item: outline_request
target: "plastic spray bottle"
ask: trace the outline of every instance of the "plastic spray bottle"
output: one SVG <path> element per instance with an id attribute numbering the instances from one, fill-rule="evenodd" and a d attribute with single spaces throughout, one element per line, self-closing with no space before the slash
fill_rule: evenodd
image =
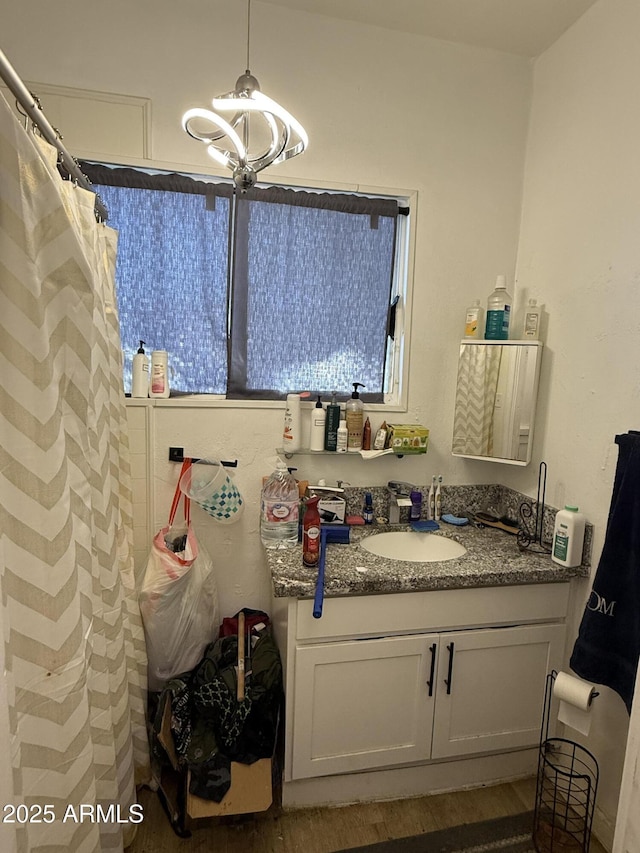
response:
<path id="1" fill-rule="evenodd" d="M 320 538 L 321 526 L 321 521 L 318 509 L 319 496 L 313 496 L 306 500 L 305 505 L 303 523 L 303 564 L 308 567 L 315 567 L 318 563 L 320 555 L 320 548 L 321 542 Z"/>

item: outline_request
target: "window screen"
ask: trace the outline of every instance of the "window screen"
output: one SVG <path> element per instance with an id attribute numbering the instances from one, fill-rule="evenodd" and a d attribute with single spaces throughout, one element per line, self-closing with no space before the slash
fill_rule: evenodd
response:
<path id="1" fill-rule="evenodd" d="M 150 175 L 142 172 L 82 164 L 109 210 L 109 224 L 119 232 L 116 282 L 125 365 L 125 390 L 129 392 L 131 361 L 142 338 L 147 348 L 168 350 L 172 393 L 217 393 L 228 397 L 279 399 L 292 389 L 346 395 L 355 381 L 365 384 L 364 400 L 382 400 L 396 252 L 398 205 L 396 200 L 342 194 L 266 188 L 235 196 L 229 184 L 216 184 L 175 175 Z"/>

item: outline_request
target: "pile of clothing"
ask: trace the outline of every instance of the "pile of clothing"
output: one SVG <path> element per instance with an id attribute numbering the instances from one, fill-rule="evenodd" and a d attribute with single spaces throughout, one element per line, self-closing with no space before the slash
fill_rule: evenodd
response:
<path id="1" fill-rule="evenodd" d="M 158 738 L 161 732 L 164 711 L 168 701 L 171 711 L 171 733 L 180 768 L 190 770 L 190 793 L 220 803 L 231 785 L 230 765 L 232 761 L 248 764 L 273 755 L 283 694 L 281 661 L 267 615 L 260 611 L 244 609 L 233 617 L 223 620 L 219 638 L 208 646 L 200 663 L 192 670 L 168 681 L 158 697 L 153 720 L 152 745 L 154 753 L 161 762 L 169 760 Z M 245 631 L 244 696 L 238 700 L 238 629 L 240 612 L 244 614 Z"/>

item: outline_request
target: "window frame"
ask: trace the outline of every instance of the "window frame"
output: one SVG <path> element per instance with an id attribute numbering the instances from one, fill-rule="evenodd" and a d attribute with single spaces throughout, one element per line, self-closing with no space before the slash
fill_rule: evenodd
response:
<path id="1" fill-rule="evenodd" d="M 409 212 L 398 217 L 392 297 L 398 296 L 394 339 L 388 342 L 383 398 L 381 402 L 367 402 L 367 410 L 385 412 L 406 412 L 408 408 L 409 355 L 411 343 L 411 321 L 414 284 L 416 217 L 418 194 L 416 189 L 382 187 L 375 185 L 293 179 L 282 180 L 267 173 L 257 185 L 311 192 L 320 192 L 374 196 L 395 200 Z M 282 409 L 284 400 L 247 397 L 243 399 L 210 393 L 191 393 L 168 398 L 126 398 L 127 405 L 151 405 L 163 407 Z M 91 158 L 82 159 L 81 164 L 133 169 L 150 174 L 170 174 L 208 183 L 227 184 L 233 189 L 232 179 L 204 165 L 180 164 L 129 158 L 125 161 Z"/>

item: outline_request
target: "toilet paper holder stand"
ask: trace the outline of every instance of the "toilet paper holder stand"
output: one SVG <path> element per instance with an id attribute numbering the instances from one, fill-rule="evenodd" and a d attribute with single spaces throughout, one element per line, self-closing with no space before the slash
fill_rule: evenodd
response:
<path id="1" fill-rule="evenodd" d="M 578 853 L 588 853 L 589 849 L 599 775 L 598 763 L 593 754 L 580 745 L 566 738 L 549 737 L 549 731 L 554 685 L 558 673 L 554 670 L 547 676 L 539 752 L 533 832 L 534 848 L 541 853 L 558 853 L 569 850 Z M 593 688 L 588 698 L 588 706 L 599 693 Z"/>

